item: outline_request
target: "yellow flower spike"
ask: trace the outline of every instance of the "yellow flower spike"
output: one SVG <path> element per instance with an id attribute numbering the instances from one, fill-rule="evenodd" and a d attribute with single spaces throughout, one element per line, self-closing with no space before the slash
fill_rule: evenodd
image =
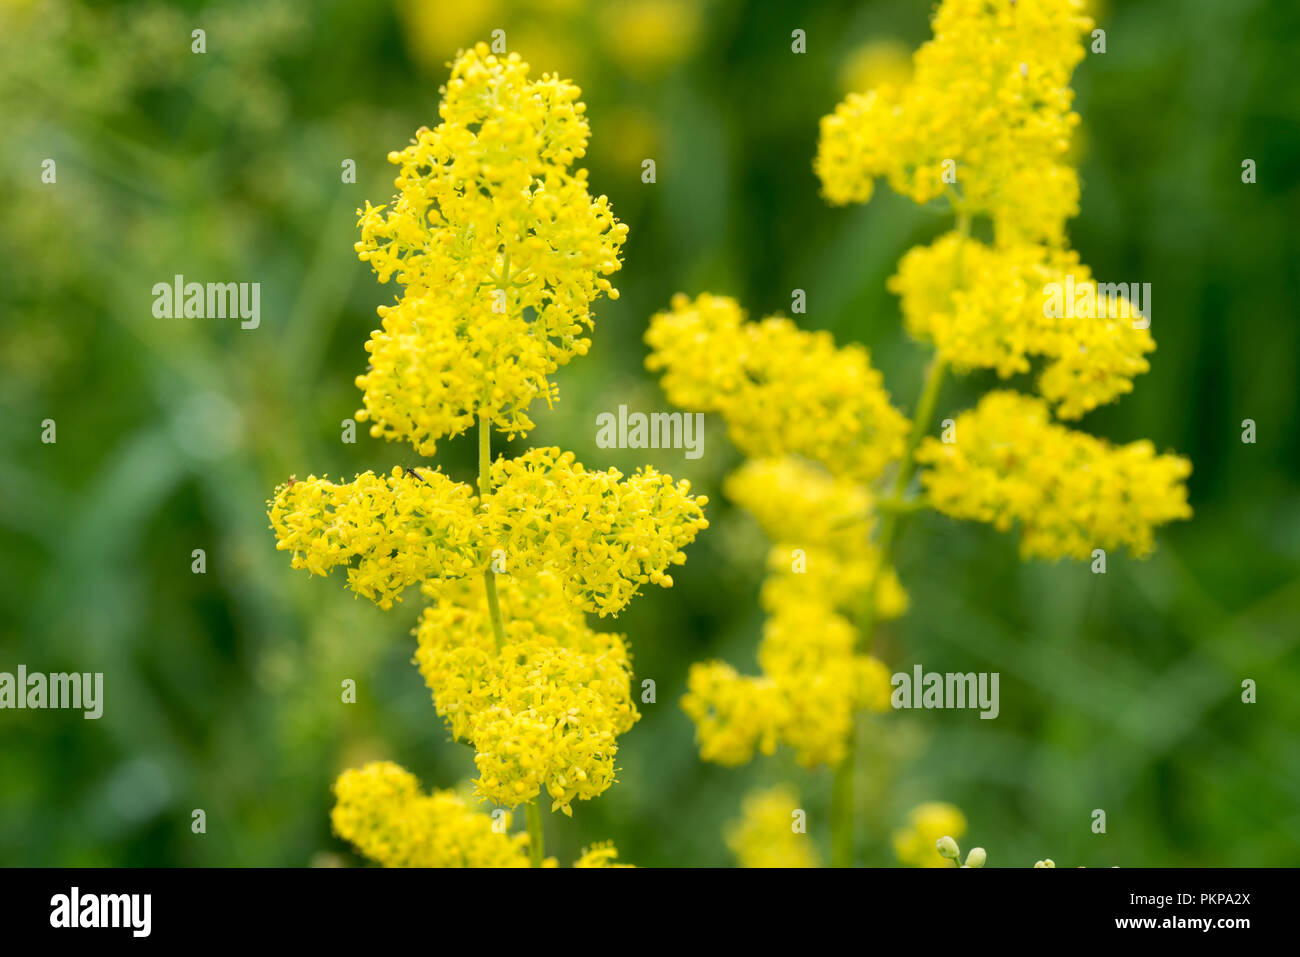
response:
<path id="1" fill-rule="evenodd" d="M 807 832 L 798 828 L 799 796 L 790 786 L 778 786 L 766 789 L 752 791 L 743 798 L 741 819 L 728 825 L 725 835 L 727 845 L 742 868 L 812 868 L 820 866 L 816 850 Z"/>
<path id="2" fill-rule="evenodd" d="M 586 171 L 569 168 L 586 153 L 588 126 L 578 87 L 553 75 L 531 80 L 528 66 L 515 54 L 498 58 L 482 43 L 458 56 L 442 93 L 439 126 L 419 130 L 408 148 L 388 154 L 398 171 L 392 203 L 358 210 L 362 238 L 356 249 L 383 283 L 394 277 L 404 290 L 396 305 L 381 310 L 382 325 L 368 342 L 372 367 L 358 379 L 366 404 L 357 420 L 371 422 L 372 436 L 410 441 L 422 455 L 432 455 L 438 440 L 465 432 L 483 413 L 500 432 L 519 436 L 534 428 L 526 410 L 537 396 L 552 401 L 556 389 L 547 376 L 589 347 L 592 303 L 603 293 L 617 298 L 607 276 L 618 270 L 627 228 L 613 217 L 607 198 L 588 194 Z"/>
<path id="3" fill-rule="evenodd" d="M 986 213 L 993 219 L 999 241 L 1063 241 L 1065 220 L 1077 213 L 1079 181 L 1064 159 L 1078 116 L 1071 111 L 1070 75 L 1084 54 L 1081 39 L 1091 27 L 1080 0 L 943 0 L 931 21 L 934 37 L 914 53 L 909 82 L 887 82 L 868 92 L 851 94 L 822 122 L 815 168 L 827 199 L 835 204 L 869 201 L 876 177 L 885 177 L 894 190 L 924 204 L 955 188 L 967 213 Z"/>
<path id="4" fill-rule="evenodd" d="M 454 736 L 476 747 L 477 793 L 509 808 L 534 800 L 544 788 L 552 797 L 552 809 L 571 814 L 571 801 L 594 798 L 615 782 L 617 738 L 640 718 L 631 695 L 631 666 L 623 636 L 589 630 L 580 610 L 568 599 L 557 575 L 545 572 L 525 578 L 502 576 L 499 585 L 508 643 L 497 650 L 480 583 L 462 580 L 427 584 L 424 589 L 431 602 L 418 624 L 416 662 L 432 692 L 436 709 L 449 723 Z"/>
<path id="5" fill-rule="evenodd" d="M 797 455 L 822 463 L 833 474 L 866 482 L 877 477 L 902 451 L 910 423 L 891 405 L 880 373 L 871 366 L 868 350 L 855 344 L 837 348 L 829 333 L 803 331 L 786 318 L 772 317 L 749 323 L 734 300 L 705 293 L 694 300 L 678 293 L 669 310 L 653 317 L 645 338 L 652 350 L 645 363 L 650 371 L 663 372 L 662 386 L 672 403 L 689 411 L 716 412 L 726 421 L 732 441 L 748 456 L 758 458 Z"/>
<path id="6" fill-rule="evenodd" d="M 918 461 L 931 467 L 922 473 L 921 481 L 934 508 L 952 517 L 987 522 L 1004 532 L 1017 523 L 1021 532 L 1021 553 L 1025 557 L 1089 559 L 1093 550 L 1126 547 L 1139 558 L 1153 550 L 1155 526 L 1192 516 L 1184 483 L 1191 470 L 1190 461 L 1174 455 L 1158 455 L 1147 440 L 1118 446 L 1051 422 L 1044 401 L 1006 391 L 986 394 L 976 407 L 955 418 L 956 441 L 949 445 L 928 437 L 917 451 Z"/>
<path id="7" fill-rule="evenodd" d="M 1042 394 L 1056 405 L 1059 418 L 1075 418 L 1132 390 L 1132 379 L 1150 368 L 1145 356 L 1156 347 L 1148 328 L 1135 328 L 1136 314 L 1124 297 L 1097 296 L 1097 285 L 1075 252 L 1034 244 L 990 246 L 951 232 L 929 246 L 912 248 L 902 259 L 888 287 L 900 296 L 905 326 L 914 337 L 934 344 L 940 356 L 958 371 L 989 367 L 1003 378 L 1030 371 L 1032 357 L 1043 356 L 1050 360 L 1039 381 Z M 1049 283 L 1064 286 L 1068 278 L 1074 290 L 1088 289 L 1099 308 L 1097 316 L 1047 315 Z"/>
<path id="8" fill-rule="evenodd" d="M 452 790 L 423 794 L 416 777 L 392 762 L 374 762 L 359 769 L 345 771 L 334 784 L 336 802 L 330 817 L 336 834 L 353 844 L 359 852 L 386 867 L 529 867 L 527 835 L 497 832 L 489 815 L 472 809 Z"/>

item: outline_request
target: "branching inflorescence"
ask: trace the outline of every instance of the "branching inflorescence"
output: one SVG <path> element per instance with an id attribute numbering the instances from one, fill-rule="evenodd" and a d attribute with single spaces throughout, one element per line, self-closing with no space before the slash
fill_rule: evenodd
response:
<path id="1" fill-rule="evenodd" d="M 1065 222 L 1078 213 L 1078 176 L 1065 159 L 1074 126 L 1070 75 L 1084 54 L 1081 38 L 1092 27 L 1079 0 L 943 0 L 933 18 L 934 37 L 914 53 L 911 74 L 849 97 L 823 120 L 814 168 L 832 205 L 867 202 L 878 178 L 918 203 L 946 200 L 956 218 L 954 230 L 905 254 L 888 287 L 899 296 L 905 329 L 935 350 L 911 422 L 895 409 L 864 347 L 835 345 L 827 334 L 801 331 L 783 317 L 746 322 L 736 301 L 716 295 L 680 296 L 650 323 L 648 364 L 675 405 L 720 414 L 736 446 L 751 459 L 726 484 L 729 498 L 753 513 L 773 543 L 762 603 L 768 616 L 759 650 L 760 675 L 745 676 L 719 661 L 695 664 L 682 705 L 695 722 L 702 759 L 735 766 L 787 743 L 801 764 L 836 768 L 832 812 L 832 863 L 853 862 L 852 755 L 856 712 L 889 708 L 889 674 L 868 652 L 876 624 L 904 613 L 908 601 L 891 564 L 902 517 L 922 508 L 1018 531 L 1024 558 L 1087 558 L 1097 549 L 1126 548 L 1139 557 L 1151 552 L 1155 527 L 1190 515 L 1185 484 L 1191 464 L 1141 441 L 1118 447 L 1062 424 L 1130 391 L 1154 347 L 1149 320 L 1127 296 L 1102 289 L 1067 245 Z M 927 435 L 946 372 L 993 369 L 1002 379 L 1036 370 L 1035 395 L 995 390 L 955 418 L 942 441 Z M 787 826 L 795 796 L 779 789 L 749 807 L 758 828 L 784 800 Z M 1048 308 L 1052 284 L 1079 292 L 1092 309 Z M 898 840 L 900 856 L 919 861 L 915 826 Z M 743 861 L 755 857 L 743 826 L 734 842 Z M 972 223 L 987 224 L 988 241 L 975 238 Z M 806 864 L 806 849 L 790 855 Z"/>
<path id="2" fill-rule="evenodd" d="M 597 797 L 615 781 L 618 740 L 639 718 L 631 692 L 631 661 L 624 636 L 590 629 L 584 614 L 617 615 L 645 584 L 672 586 L 669 568 L 686 560 L 682 550 L 706 526 L 703 497 L 647 466 L 633 475 L 587 470 L 567 451 L 538 447 L 515 459 L 491 458 L 491 431 L 517 437 L 534 428 L 528 411 L 537 398 L 554 401 L 553 372 L 590 347 L 591 305 L 602 294 L 617 298 L 611 282 L 628 229 L 613 217 L 606 197 L 590 197 L 585 171 L 569 169 L 586 151 L 588 127 L 578 87 L 551 75 L 534 81 L 519 56 L 496 57 L 482 44 L 458 56 L 442 94 L 439 126 L 420 129 L 410 147 L 388 155 L 399 171 L 393 203 L 360 211 L 358 252 L 384 283 L 394 277 L 402 291 L 395 304 L 378 308 L 382 324 L 366 345 L 372 364 L 358 379 L 371 436 L 410 443 L 420 455 L 433 455 L 437 442 L 478 427 L 480 469 L 476 490 L 430 467 L 365 474 L 342 484 L 313 476 L 278 487 L 268 512 L 281 549 L 291 552 L 293 567 L 319 574 L 346 567 L 348 587 L 387 610 L 417 583 L 429 604 L 418 621 L 416 661 L 454 737 L 476 748 L 477 794 L 507 808 L 527 805 L 529 834 L 510 836 L 452 792 L 422 793 L 413 775 L 387 762 L 344 773 L 336 784 L 335 830 L 365 854 L 384 865 L 543 865 L 539 795 L 548 793 L 552 809 L 571 814 L 572 801 Z M 577 865 L 610 867 L 618 856 L 612 846 L 597 845 Z"/>

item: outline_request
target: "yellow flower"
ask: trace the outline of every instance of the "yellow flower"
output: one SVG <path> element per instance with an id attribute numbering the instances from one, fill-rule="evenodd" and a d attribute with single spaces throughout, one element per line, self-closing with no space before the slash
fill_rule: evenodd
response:
<path id="1" fill-rule="evenodd" d="M 945 837 L 959 839 L 966 833 L 967 823 L 961 811 L 951 804 L 940 802 L 927 802 L 916 807 L 909 812 L 906 825 L 894 832 L 892 840 L 894 849 L 899 861 L 908 866 L 926 868 L 937 868 L 953 866 L 935 849 L 938 839 Z"/>
<path id="2" fill-rule="evenodd" d="M 914 54 L 912 81 L 900 86 L 889 82 L 865 93 L 852 93 L 823 121 L 815 167 L 828 200 L 836 204 L 869 201 L 875 177 L 885 176 L 894 190 L 923 204 L 955 188 L 966 211 L 990 215 L 999 240 L 1063 242 L 1065 220 L 1077 212 L 1078 186 L 1076 173 L 1062 161 L 1078 118 L 1071 110 L 1070 74 L 1084 54 L 1081 36 L 1092 27 L 1079 0 L 1021 0 L 1017 3 L 982 0 L 943 0 L 932 21 L 934 37 Z"/>
<path id="3" fill-rule="evenodd" d="M 431 601 L 418 622 L 416 661 L 432 693 L 437 712 L 449 721 L 453 736 L 476 747 L 477 793 L 508 808 L 531 801 L 545 788 L 552 798 L 552 808 L 571 815 L 571 801 L 596 797 L 614 783 L 618 735 L 628 730 L 639 717 L 631 696 L 631 666 L 623 636 L 592 631 L 564 590 L 557 575 L 545 572 L 527 577 L 499 576 L 500 599 L 507 641 L 498 649 L 480 581 L 460 580 L 426 584 L 423 589 Z"/>
<path id="4" fill-rule="evenodd" d="M 934 508 L 952 517 L 988 522 L 1003 532 L 1018 522 L 1021 532 L 1021 553 L 1027 558 L 1090 557 L 1093 549 L 1126 547 L 1137 556 L 1145 556 L 1154 547 L 1153 530 L 1157 525 L 1192 516 L 1184 483 L 1192 468 L 1186 458 L 1156 454 L 1153 444 L 1144 440 L 1117 447 L 1051 422 L 1044 401 L 1006 391 L 987 393 L 975 408 L 955 419 L 955 441 L 949 444 L 927 437 L 917 451 L 917 461 L 929 465 L 920 480 Z"/>
<path id="5" fill-rule="evenodd" d="M 646 362 L 648 370 L 663 371 L 662 385 L 672 403 L 687 410 L 719 413 L 728 424 L 732 441 L 750 457 L 776 457 L 794 454 L 822 463 L 832 474 L 867 481 L 879 476 L 886 464 L 900 455 L 910 423 L 891 406 L 879 372 L 871 366 L 867 349 L 854 345 L 837 348 L 829 333 L 802 331 L 788 319 L 776 317 L 748 323 L 735 300 L 704 293 L 693 301 L 680 293 L 673 298 L 670 311 L 654 316 L 645 337 L 652 350 Z"/>
<path id="6" fill-rule="evenodd" d="M 806 832 L 796 829 L 797 812 L 801 811 L 797 794 L 790 786 L 779 786 L 748 793 L 742 803 L 742 818 L 726 827 L 725 841 L 742 868 L 811 868 L 819 866 L 816 850 Z"/>
<path id="7" fill-rule="evenodd" d="M 373 762 L 360 769 L 344 771 L 335 784 L 336 803 L 330 816 L 336 834 L 353 844 L 359 852 L 386 867 L 529 867 L 527 834 L 510 835 L 495 828 L 491 816 L 473 810 L 454 792 L 436 790 L 426 796 L 413 775 L 391 762 Z"/>
<path id="8" fill-rule="evenodd" d="M 907 598 L 892 568 L 881 569 L 878 551 L 869 539 L 874 523 L 873 498 L 865 487 L 793 458 L 749 461 L 725 481 L 728 497 L 753 513 L 774 544 L 768 556 L 768 576 L 760 597 L 767 616 L 757 654 L 762 675 L 750 678 L 717 661 L 692 666 L 682 707 L 696 724 L 701 759 L 731 766 L 747 763 L 758 752 L 771 755 L 779 742 L 793 747 L 797 761 L 807 767 L 842 761 L 857 709 L 888 710 L 890 673 L 879 660 L 855 652 L 860 633 L 840 611 L 856 610 L 880 573 L 876 612 L 880 619 L 896 617 L 905 611 Z"/>
<path id="9" fill-rule="evenodd" d="M 612 216 L 606 197 L 590 197 L 585 170 L 568 168 L 587 151 L 588 127 L 578 87 L 553 75 L 531 80 L 528 66 L 515 54 L 498 58 L 482 43 L 458 56 L 444 89 L 438 127 L 420 129 L 411 145 L 388 156 L 399 169 L 392 204 L 358 210 L 362 237 L 355 247 L 384 283 L 394 276 L 404 290 L 396 306 L 379 308 L 382 324 L 367 344 L 372 366 L 356 380 L 365 397 L 358 421 L 370 421 L 372 436 L 410 441 L 422 455 L 433 455 L 437 440 L 463 432 L 482 414 L 507 435 L 526 433 L 534 426 L 526 411 L 535 398 L 553 399 L 549 374 L 588 349 L 592 302 L 602 293 L 617 297 L 607 276 L 620 268 L 619 251 L 628 230 Z"/>
<path id="10" fill-rule="evenodd" d="M 688 481 L 676 482 L 648 467 L 625 479 L 617 470 L 588 471 L 569 453 L 542 447 L 513 460 L 499 457 L 490 470 L 495 491 L 482 508 L 469 487 L 431 469 L 394 470 L 382 480 L 369 472 L 344 485 L 313 477 L 281 486 L 268 508 L 279 549 L 293 552 L 292 567 L 323 575 L 339 564 L 348 568 L 348 587 L 388 609 L 411 584 L 481 572 L 500 552 L 512 573 L 531 573 L 552 569 L 562 571 L 566 594 L 581 607 L 601 615 L 617 614 L 646 583 L 672 587 L 668 567 L 686 561 L 681 549 L 709 524 L 702 514 L 707 496 L 690 497 Z"/>
<path id="11" fill-rule="evenodd" d="M 631 868 L 635 865 L 617 863 L 618 852 L 611 841 L 594 843 L 590 848 L 584 848 L 580 858 L 574 863 L 573 868 Z"/>
<path id="12" fill-rule="evenodd" d="M 843 759 L 855 711 L 865 708 L 882 712 L 889 708 L 890 680 L 888 669 L 878 660 L 854 651 L 857 632 L 846 620 L 819 603 L 784 606 L 766 620 L 759 649 L 760 677 L 743 676 L 729 665 L 716 661 L 693 664 L 688 675 L 688 689 L 680 704 L 695 724 L 701 759 L 727 766 L 737 766 L 752 760 L 756 751 L 771 755 L 779 742 L 791 746 L 800 765 L 811 768 L 823 763 L 834 766 Z"/>
<path id="13" fill-rule="evenodd" d="M 1046 356 L 1050 361 L 1039 379 L 1040 392 L 1057 406 L 1058 417 L 1074 419 L 1132 389 L 1132 378 L 1150 368 L 1144 355 L 1156 347 L 1148 329 L 1133 326 L 1138 315 L 1123 296 L 1100 295 L 1089 271 L 1074 252 L 1030 243 L 991 247 L 951 232 L 928 247 L 915 247 L 904 256 L 888 287 L 900 296 L 905 324 L 911 335 L 934 344 L 940 356 L 961 372 L 974 368 L 992 368 L 1003 378 L 1030 371 L 1032 356 Z M 1067 279 L 1078 295 L 1087 294 L 1096 306 L 1096 316 L 1076 315 L 1068 302 L 1058 316 L 1051 316 L 1049 285 L 1065 286 Z"/>

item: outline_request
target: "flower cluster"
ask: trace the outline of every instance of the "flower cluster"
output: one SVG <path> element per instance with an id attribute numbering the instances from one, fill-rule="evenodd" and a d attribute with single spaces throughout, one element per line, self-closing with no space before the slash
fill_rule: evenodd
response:
<path id="1" fill-rule="evenodd" d="M 364 855 L 386 867 L 527 867 L 529 863 L 527 834 L 510 835 L 494 828 L 492 818 L 469 807 L 464 800 L 449 790 L 423 794 L 416 777 L 392 762 L 376 762 L 342 773 L 334 785 L 336 803 L 330 816 L 336 834 L 353 844 Z"/>
<path id="2" fill-rule="evenodd" d="M 618 297 L 607 276 L 620 269 L 619 253 L 628 229 L 614 218 L 606 198 L 589 196 L 586 172 L 568 168 L 585 154 L 589 132 L 579 88 L 552 75 L 530 80 L 528 66 L 515 54 L 500 59 L 480 43 L 456 59 L 440 105 L 440 125 L 419 130 L 411 145 L 388 156 L 399 169 L 393 203 L 359 211 L 362 237 L 355 248 L 386 284 L 394 275 L 404 291 L 397 305 L 379 309 L 382 325 L 367 344 L 372 367 L 357 379 L 366 404 L 357 419 L 371 422 L 371 435 L 410 441 L 422 455 L 432 455 L 438 439 L 463 433 L 485 414 L 496 428 L 511 435 L 526 433 L 534 426 L 526 411 L 535 398 L 553 399 L 549 374 L 589 348 L 590 306 L 601 293 Z"/>
<path id="3" fill-rule="evenodd" d="M 742 868 L 811 868 L 819 866 L 818 856 L 809 835 L 795 827 L 795 816 L 799 809 L 799 797 L 789 786 L 778 786 L 752 792 L 743 799 L 741 819 L 727 826 L 726 844 Z"/>
<path id="4" fill-rule="evenodd" d="M 530 866 L 528 834 L 508 834 L 509 814 L 498 820 L 472 807 L 454 791 L 437 790 L 425 795 L 414 775 L 392 762 L 372 762 L 360 768 L 343 772 L 334 785 L 336 802 L 330 817 L 335 832 L 368 858 L 385 867 L 453 868 L 462 867 L 497 868 L 522 868 Z M 630 867 L 614 863 L 619 853 L 609 841 L 587 849 L 573 867 Z M 542 866 L 556 867 L 555 858 L 547 858 Z"/>
<path id="5" fill-rule="evenodd" d="M 570 453 L 546 447 L 491 461 L 491 433 L 522 434 L 533 427 L 527 411 L 534 398 L 554 398 L 550 373 L 588 349 L 592 304 L 600 294 L 617 297 L 607 277 L 617 270 L 627 227 L 615 221 L 606 198 L 588 195 L 586 171 L 569 169 L 586 151 L 588 128 L 577 86 L 550 75 L 534 81 L 519 56 L 496 57 L 482 43 L 457 57 L 442 95 L 439 126 L 419 130 L 411 146 L 388 157 L 399 169 L 393 203 L 360 211 L 358 252 L 384 283 L 394 277 L 403 290 L 396 304 L 379 309 L 382 323 L 366 345 L 372 364 L 358 379 L 372 436 L 409 441 L 421 455 L 478 423 L 480 460 L 477 489 L 425 466 L 338 482 L 313 476 L 281 485 L 267 507 L 272 528 L 295 568 L 322 575 L 343 566 L 349 588 L 387 610 L 415 583 L 429 602 L 416 628 L 418 665 L 452 734 L 476 750 L 477 794 L 508 808 L 529 804 L 530 830 L 542 831 L 536 803 L 545 790 L 554 809 L 571 815 L 572 801 L 594 798 L 615 782 L 617 738 L 639 719 L 631 695 L 631 663 L 624 637 L 590 630 L 584 614 L 617 615 L 646 584 L 671 587 L 670 568 L 685 561 L 683 550 L 704 527 L 705 497 L 649 467 L 627 477 L 615 470 L 589 471 Z M 527 842 L 496 833 L 452 794 L 422 795 L 409 773 L 381 764 L 339 778 L 335 829 L 381 864 L 498 864 L 520 860 Z M 581 866 L 612 866 L 616 851 L 603 845 L 586 852 Z"/>
<path id="6" fill-rule="evenodd" d="M 749 762 L 757 751 L 770 755 L 781 742 L 793 747 L 798 762 L 808 767 L 841 761 L 856 710 L 884 711 L 889 705 L 889 673 L 880 661 L 857 651 L 859 632 L 842 612 L 854 606 L 862 593 L 880 574 L 881 613 L 895 618 L 905 610 L 907 598 L 891 568 L 881 568 L 878 551 L 869 539 L 874 514 L 871 497 L 863 487 L 845 479 L 834 479 L 820 468 L 794 458 L 749 461 L 727 480 L 726 495 L 753 515 L 774 544 L 769 553 L 769 574 L 760 597 L 767 615 L 758 652 L 761 676 L 743 676 L 725 662 L 713 661 L 693 665 L 682 707 L 696 724 L 701 758 L 731 767 Z"/>
<path id="7" fill-rule="evenodd" d="M 927 437 L 917 451 L 917 460 L 931 467 L 922 473 L 922 483 L 932 507 L 952 517 L 987 522 L 1004 531 L 1018 523 L 1023 557 L 1088 559 L 1095 548 L 1126 548 L 1142 557 L 1154 548 L 1153 527 L 1192 515 L 1184 482 L 1190 471 L 1190 462 L 1177 456 L 1157 454 L 1151 442 L 1139 441 L 1116 447 L 1095 437 L 1052 423 L 1045 402 L 1010 391 L 986 393 L 975 409 L 960 414 L 953 423 L 957 441 L 949 444 Z"/>
<path id="8" fill-rule="evenodd" d="M 561 570 L 566 595 L 583 609 L 605 616 L 619 613 L 647 582 L 670 588 L 669 566 L 686 561 L 682 549 L 708 524 L 701 512 L 708 498 L 689 496 L 689 481 L 676 482 L 648 467 L 627 478 L 616 470 L 588 471 L 569 452 L 538 447 L 513 460 L 499 458 L 490 469 L 493 493 L 481 500 L 470 487 L 432 469 L 395 469 L 383 480 L 368 472 L 345 484 L 314 477 L 281 485 L 269 507 L 279 549 L 292 552 L 292 566 L 321 575 L 340 565 L 347 568 L 349 588 L 387 609 L 400 600 L 402 591 L 416 583 L 482 573 L 500 549 L 515 575 Z"/>
<path id="9" fill-rule="evenodd" d="M 939 369 L 991 369 L 1004 378 L 1033 371 L 1032 359 L 1045 360 L 1036 384 L 1043 400 L 996 392 L 961 417 L 943 445 L 929 438 L 919 446 L 917 461 L 933 467 L 920 479 L 934 507 L 950 515 L 990 522 L 1004 530 L 1019 522 L 1025 557 L 1086 557 L 1097 547 L 1127 546 L 1139 556 L 1150 551 L 1156 525 L 1190 516 L 1183 483 L 1191 469 L 1185 459 L 1156 454 L 1149 442 L 1119 448 L 1051 423 L 1047 402 L 1060 420 L 1074 420 L 1132 390 L 1132 378 L 1149 370 L 1150 301 L 1141 314 L 1119 284 L 1098 284 L 1066 244 L 1065 221 L 1077 213 L 1077 176 L 1064 160 L 1078 116 L 1071 111 L 1070 74 L 1084 55 L 1080 37 L 1092 27 L 1080 0 L 944 0 L 933 19 L 934 38 L 915 53 L 911 79 L 851 96 L 823 121 L 816 168 L 828 199 L 837 203 L 867 201 L 876 176 L 884 176 L 894 189 L 922 203 L 946 194 L 958 216 L 960 228 L 906 254 L 888 285 L 899 296 L 906 329 L 935 347 Z M 970 222 L 983 215 L 993 223 L 991 244 L 970 237 Z"/>
<path id="10" fill-rule="evenodd" d="M 939 356 L 958 371 L 980 368 L 993 369 L 1002 378 L 1031 371 L 1032 357 L 1049 359 L 1037 383 L 1041 394 L 1055 405 L 1058 418 L 1075 419 L 1131 390 L 1134 377 L 1150 369 L 1145 355 L 1156 348 L 1148 327 L 1122 293 L 1104 294 L 1074 251 L 1045 245 L 1012 243 L 989 246 L 954 232 L 906 253 L 888 287 L 899 296 L 906 329 L 916 338 L 934 344 Z M 1055 310 L 1044 291 L 1054 284 L 1061 288 L 1067 285 L 1094 304 L 1090 316 L 1075 315 L 1072 301 Z"/>
<path id="11" fill-rule="evenodd" d="M 631 668 L 624 636 L 591 630 L 553 572 L 532 576 L 503 578 L 500 599 L 507 641 L 497 648 L 480 583 L 461 580 L 426 584 L 423 589 L 431 600 L 418 623 L 416 661 L 431 691 L 438 713 L 447 720 L 454 736 L 475 746 L 479 794 L 509 808 L 533 800 L 544 787 L 552 797 L 552 808 L 571 815 L 571 801 L 596 797 L 614 783 L 617 736 L 628 730 L 639 717 L 630 692 Z"/>
<path id="12" fill-rule="evenodd" d="M 880 374 L 871 365 L 868 350 L 856 345 L 837 348 L 829 333 L 803 331 L 786 318 L 772 317 L 749 323 L 734 299 L 702 293 L 694 301 L 679 293 L 672 301 L 670 310 L 654 316 L 645 338 L 652 350 L 645 365 L 652 371 L 662 371 L 662 385 L 670 400 L 682 408 L 721 414 L 734 442 L 748 456 L 759 458 L 796 454 L 825 465 L 832 473 L 867 481 L 878 477 L 888 462 L 900 455 L 910 423 L 891 405 Z"/>
<path id="13" fill-rule="evenodd" d="M 694 666 L 682 705 L 694 721 L 702 758 L 734 766 L 787 742 L 805 767 L 828 762 L 851 784 L 854 716 L 858 710 L 887 707 L 889 672 L 867 653 L 876 624 L 905 612 L 907 599 L 891 567 L 901 517 L 922 508 L 1018 530 L 1025 558 L 1089 557 L 1095 548 L 1126 547 L 1141 557 L 1152 549 L 1157 526 L 1190 516 L 1185 483 L 1191 465 L 1142 441 L 1119 447 L 1061 425 L 1129 392 L 1152 350 L 1149 294 L 1141 304 L 1129 286 L 1098 283 L 1066 242 L 1066 220 L 1078 213 L 1079 179 L 1066 157 L 1077 122 L 1069 81 L 1090 25 L 1081 0 L 942 0 L 933 17 L 934 37 L 913 55 L 911 69 L 866 70 L 880 82 L 869 92 L 851 94 L 822 123 L 815 170 L 831 204 L 867 202 L 879 177 L 919 204 L 944 198 L 957 217 L 953 231 L 905 254 L 891 280 L 908 333 L 936 350 L 911 422 L 895 410 L 866 351 L 777 318 L 748 323 L 734 300 L 714 295 L 679 296 L 650 322 L 648 364 L 675 405 L 720 414 L 749 463 L 726 484 L 727 495 L 755 515 L 773 542 L 762 600 L 767 617 L 759 650 L 760 676 L 747 678 L 722 661 Z M 947 371 L 991 370 L 1002 378 L 1035 373 L 1038 397 L 994 391 L 944 429 L 943 441 L 926 437 Z M 928 806 L 897 839 L 900 856 L 941 866 L 930 824 L 944 815 Z M 841 865 L 851 858 L 852 840 L 832 841 Z M 940 831 L 961 832 L 950 814 Z"/>
<path id="14" fill-rule="evenodd" d="M 993 218 L 999 239 L 1061 242 L 1065 221 L 1078 212 L 1078 174 L 1063 161 L 1078 117 L 1071 109 L 1070 75 L 1084 54 L 1078 37 L 1093 24 L 1083 13 L 1083 0 L 943 0 L 932 21 L 934 37 L 914 54 L 912 77 L 901 83 L 885 83 L 865 93 L 853 93 L 823 120 L 815 167 L 828 200 L 836 204 L 869 201 L 876 177 L 884 176 L 894 190 L 924 204 L 948 192 L 954 170 L 966 208 Z"/>

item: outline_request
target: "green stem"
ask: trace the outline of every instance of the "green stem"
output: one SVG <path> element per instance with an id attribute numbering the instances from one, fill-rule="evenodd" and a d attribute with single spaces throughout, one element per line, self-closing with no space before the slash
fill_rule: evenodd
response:
<path id="1" fill-rule="evenodd" d="M 479 476 L 478 481 L 481 504 L 485 507 L 491 491 L 490 467 L 491 463 L 491 451 L 490 424 L 485 414 L 479 414 Z M 503 618 L 501 613 L 491 554 L 489 552 L 488 561 L 483 574 L 489 615 L 498 649 L 504 646 L 506 641 Z"/>
<path id="2" fill-rule="evenodd" d="M 540 806 L 538 802 L 540 798 L 526 804 L 526 814 L 530 849 L 531 867 L 538 868 L 543 867 L 544 857 L 544 833 Z"/>
<path id="3" fill-rule="evenodd" d="M 854 776 L 855 764 L 853 758 L 856 733 L 851 726 L 846 746 L 846 757 L 835 769 L 832 785 L 831 808 L 831 866 L 837 868 L 849 868 L 853 866 L 854 846 Z"/>
<path id="4" fill-rule="evenodd" d="M 881 572 L 892 565 L 894 549 L 902 519 L 925 505 L 922 500 L 916 508 L 904 497 L 915 470 L 915 451 L 929 428 L 946 373 L 946 363 L 937 355 L 928 367 L 913 418 L 913 425 L 903 452 L 890 496 L 882 501 L 883 513 L 877 545 L 877 571 L 869 588 L 859 628 L 865 651 L 870 651 L 877 623 L 876 592 Z M 831 858 L 833 867 L 852 867 L 854 852 L 854 834 L 853 777 L 855 766 L 855 724 L 851 724 L 844 758 L 834 771 L 831 807 Z M 956 230 L 964 237 L 970 236 L 970 215 L 960 207 L 958 197 L 951 197 L 957 216 Z M 955 265 L 954 287 L 961 285 L 962 266 L 959 252 Z"/>

